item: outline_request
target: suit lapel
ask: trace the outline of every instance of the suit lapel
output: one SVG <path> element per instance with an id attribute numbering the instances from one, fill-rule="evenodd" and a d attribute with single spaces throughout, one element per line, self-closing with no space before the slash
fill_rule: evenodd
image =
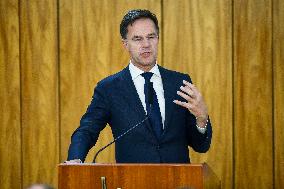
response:
<path id="1" fill-rule="evenodd" d="M 122 89 L 121 92 L 123 93 L 123 97 L 126 99 L 129 104 L 129 107 L 132 107 L 139 119 L 144 119 L 142 118 L 146 115 L 142 104 L 139 97 L 136 89 L 132 80 L 129 69 L 127 66 L 122 72 L 122 76 L 121 78 L 122 80 L 120 88 Z"/>
<path id="2" fill-rule="evenodd" d="M 163 137 L 166 131 L 167 132 L 172 116 L 174 105 L 173 101 L 177 91 L 176 84 L 177 83 L 173 83 L 173 78 L 170 77 L 169 72 L 165 69 L 159 66 L 160 73 L 162 78 L 163 87 L 164 91 L 165 105 L 165 117 L 164 130 Z"/>
<path id="3" fill-rule="evenodd" d="M 128 102 L 130 109 L 130 111 L 134 111 L 136 116 L 130 119 L 134 119 L 136 123 L 138 123 L 144 119 L 146 115 L 146 113 L 140 99 L 130 74 L 129 67 L 127 67 L 123 70 L 122 71 L 120 87 L 123 96 L 126 100 L 126 102 Z M 154 138 L 155 136 L 151 126 L 148 120 L 145 123 L 147 129 L 151 134 Z"/>

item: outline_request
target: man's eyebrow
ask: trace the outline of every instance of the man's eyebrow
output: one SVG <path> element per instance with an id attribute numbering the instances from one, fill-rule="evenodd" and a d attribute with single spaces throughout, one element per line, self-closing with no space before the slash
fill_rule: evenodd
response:
<path id="1" fill-rule="evenodd" d="M 142 36 L 135 35 L 131 38 L 141 38 Z"/>

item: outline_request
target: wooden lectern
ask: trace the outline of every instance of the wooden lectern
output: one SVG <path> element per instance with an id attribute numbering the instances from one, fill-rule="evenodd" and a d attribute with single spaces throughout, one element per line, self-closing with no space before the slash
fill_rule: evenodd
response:
<path id="1" fill-rule="evenodd" d="M 119 189 L 183 189 L 220 189 L 221 187 L 220 182 L 217 177 L 206 163 L 202 164 L 76 164 L 72 165 L 62 164 L 59 165 L 59 180 L 58 189 Z"/>

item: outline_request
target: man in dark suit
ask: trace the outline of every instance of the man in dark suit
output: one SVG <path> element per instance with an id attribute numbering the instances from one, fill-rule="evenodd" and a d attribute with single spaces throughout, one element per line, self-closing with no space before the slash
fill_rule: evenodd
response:
<path id="1" fill-rule="evenodd" d="M 157 65 L 157 58 L 159 34 L 158 22 L 156 16 L 147 10 L 131 10 L 124 17 L 120 26 L 120 31 L 124 47 L 130 53 L 130 62 L 128 66 L 118 73 L 108 77 L 99 82 L 95 88 L 92 101 L 81 120 L 79 128 L 73 133 L 68 155 L 68 162 L 79 162 L 84 161 L 89 149 L 96 144 L 100 132 L 108 123 L 111 127 L 114 139 L 119 136 L 133 126 L 141 122 L 139 126 L 122 137 L 116 142 L 115 151 L 116 162 L 121 163 L 190 163 L 188 150 L 188 146 L 192 147 L 195 151 L 203 153 L 209 149 L 212 135 L 212 129 L 205 103 L 200 93 L 192 83 L 188 75 L 168 70 Z"/>

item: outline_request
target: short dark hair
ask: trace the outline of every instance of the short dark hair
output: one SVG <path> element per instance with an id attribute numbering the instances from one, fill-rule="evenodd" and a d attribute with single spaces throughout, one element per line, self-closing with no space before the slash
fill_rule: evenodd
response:
<path id="1" fill-rule="evenodd" d="M 120 32 L 122 39 L 126 39 L 126 36 L 128 32 L 127 27 L 132 24 L 137 20 L 141 18 L 146 18 L 151 19 L 154 23 L 158 34 L 159 36 L 159 30 L 158 21 L 155 14 L 154 14 L 148 10 L 134 9 L 135 10 L 130 10 L 123 18 L 120 25 Z"/>

